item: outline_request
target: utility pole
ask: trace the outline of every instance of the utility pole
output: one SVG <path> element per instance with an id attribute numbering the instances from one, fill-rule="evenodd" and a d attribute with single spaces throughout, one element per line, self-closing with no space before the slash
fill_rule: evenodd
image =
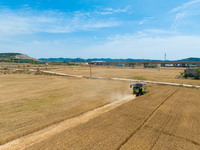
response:
<path id="1" fill-rule="evenodd" d="M 2 62 L 2 69 L 4 69 L 4 59 Z"/>
<path id="2" fill-rule="evenodd" d="M 90 65 L 90 79 L 92 76 L 91 64 Z"/>

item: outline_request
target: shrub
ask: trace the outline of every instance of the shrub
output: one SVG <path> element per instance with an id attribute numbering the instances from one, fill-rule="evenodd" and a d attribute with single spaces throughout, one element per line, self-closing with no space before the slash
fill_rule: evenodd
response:
<path id="1" fill-rule="evenodd" d="M 4 66 L 3 70 L 9 70 L 9 68 L 5 67 Z"/>
<path id="2" fill-rule="evenodd" d="M 200 78 L 200 68 L 199 68 L 195 70 L 195 74 L 193 74 L 186 72 L 180 74 L 182 75 L 186 78 L 190 78 L 199 80 Z"/>
<path id="3" fill-rule="evenodd" d="M 184 77 L 188 78 L 189 76 L 190 78 L 190 74 L 186 72 L 184 73 Z"/>
<path id="4" fill-rule="evenodd" d="M 200 69 L 199 67 L 196 71 L 195 69 L 195 73 L 197 77 L 200 77 Z"/>
<path id="5" fill-rule="evenodd" d="M 147 64 L 149 65 L 145 65 L 144 68 L 157 68 L 159 66 L 155 64 Z"/>

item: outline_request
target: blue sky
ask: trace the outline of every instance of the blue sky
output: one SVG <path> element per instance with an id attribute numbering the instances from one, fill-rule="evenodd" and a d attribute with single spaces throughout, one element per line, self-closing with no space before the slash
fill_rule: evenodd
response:
<path id="1" fill-rule="evenodd" d="M 58 57 L 69 57 L 74 58 L 78 57 L 85 58 L 120 58 L 151 59 L 164 59 L 164 53 L 167 52 L 167 59 L 174 60 L 189 57 L 200 57 L 200 0 L 183 0 L 179 1 L 169 0 L 170 1 L 162 0 L 106 0 L 14 0 L 10 1 L 6 0 L 0 0 L 0 52 L 20 52 L 37 58 Z"/>

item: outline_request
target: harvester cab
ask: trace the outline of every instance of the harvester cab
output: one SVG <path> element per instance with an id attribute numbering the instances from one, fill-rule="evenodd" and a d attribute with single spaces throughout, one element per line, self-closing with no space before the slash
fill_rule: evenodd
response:
<path id="1" fill-rule="evenodd" d="M 137 84 L 132 84 L 131 83 L 130 88 L 133 88 L 133 94 L 137 94 L 135 95 L 138 96 L 143 95 L 148 93 L 148 91 L 146 89 L 146 84 L 144 83 L 135 83 Z"/>

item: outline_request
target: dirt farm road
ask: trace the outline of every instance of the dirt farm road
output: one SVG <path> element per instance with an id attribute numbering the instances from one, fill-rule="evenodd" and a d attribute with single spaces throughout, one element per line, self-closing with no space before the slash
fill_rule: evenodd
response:
<path id="1" fill-rule="evenodd" d="M 40 71 L 41 74 L 51 75 L 64 76 L 70 77 L 83 78 L 90 78 L 94 79 L 107 80 L 113 80 L 122 81 L 137 82 L 141 82 L 141 80 L 126 79 L 124 78 L 114 78 L 98 77 L 90 77 L 78 75 L 68 74 L 61 73 L 49 71 Z M 142 79 L 142 82 L 146 83 L 155 84 L 166 85 L 175 86 L 190 87 L 200 88 L 200 86 L 193 85 L 187 84 L 173 83 L 167 82 L 151 81 L 145 80 L 143 81 Z M 35 72 L 36 72 L 36 70 L 30 69 L 30 71 Z"/>

